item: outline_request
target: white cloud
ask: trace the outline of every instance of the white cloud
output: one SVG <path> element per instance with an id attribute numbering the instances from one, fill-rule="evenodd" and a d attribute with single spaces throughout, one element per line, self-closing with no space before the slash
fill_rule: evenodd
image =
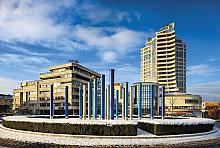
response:
<path id="1" fill-rule="evenodd" d="M 51 54 L 47 53 L 43 53 L 35 52 L 33 50 L 18 46 L 14 45 L 6 45 L 6 48 L 5 49 L 13 51 L 18 51 L 16 52 L 22 53 L 27 55 L 40 56 L 47 56 Z"/>
<path id="2" fill-rule="evenodd" d="M 20 1 L 14 0 L 10 1 L 4 0 L 0 2 L 0 35 L 1 39 L 6 39 L 7 41 L 11 41 L 11 40 L 27 42 L 33 43 L 48 40 L 52 40 L 65 36 L 66 31 L 66 27 L 65 24 L 57 23 L 55 20 L 51 19 L 53 14 L 57 11 L 62 7 L 68 7 L 67 2 L 63 1 L 62 2 L 56 1 L 27 1 L 29 0 Z"/>
<path id="3" fill-rule="evenodd" d="M 96 5 L 86 2 L 82 2 L 80 6 L 78 5 L 75 11 L 82 19 L 89 20 L 89 22 L 93 24 L 98 23 L 104 22 L 113 23 L 118 23 L 123 21 L 127 21 L 128 22 L 132 21 L 132 18 L 137 18 L 138 20 L 138 13 L 136 12 L 131 13 L 126 11 L 120 11 L 116 9 L 111 9 L 107 7 L 100 6 L 96 4 Z"/>
<path id="4" fill-rule="evenodd" d="M 206 60 L 208 61 L 206 62 L 214 62 L 219 60 L 219 58 L 210 58 Z"/>
<path id="5" fill-rule="evenodd" d="M 111 53 L 115 53 L 119 54 L 118 58 L 132 51 L 141 43 L 143 43 L 143 33 L 134 31 L 123 27 L 90 27 L 78 25 L 74 26 L 69 22 L 74 22 L 77 17 L 88 20 L 87 26 L 88 25 L 105 21 L 117 23 L 123 21 L 131 21 L 131 15 L 136 17 L 138 13 L 131 14 L 126 11 L 113 10 L 106 7 L 101 7 L 97 4 L 92 4 L 88 2 L 80 2 L 76 0 L 63 0 L 47 1 L 41 0 L 37 1 L 31 0 L 32 1 L 24 0 L 23 1 L 13 0 L 9 1 L 3 0 L 0 3 L 0 40 L 10 43 L 19 42 L 27 43 L 64 51 L 65 52 L 72 52 L 77 50 L 84 50 L 97 49 L 96 54 L 100 55 L 101 59 L 107 62 L 111 62 L 113 58 L 108 58 L 104 55 Z M 62 15 L 64 9 L 72 12 L 74 14 L 68 14 L 74 16 L 66 16 L 67 18 L 62 18 L 64 21 L 59 21 L 58 15 Z M 17 48 L 14 50 L 19 50 L 28 54 L 27 50 Z M 37 52 L 31 54 L 37 56 Z M 68 17 L 72 20 L 70 21 Z"/>
<path id="6" fill-rule="evenodd" d="M 144 40 L 144 33 L 135 31 L 124 28 L 119 28 L 111 27 L 113 28 L 101 27 L 89 27 L 77 26 L 74 30 L 74 34 L 78 40 L 79 41 L 84 42 L 87 46 L 91 46 L 94 47 L 99 50 L 99 53 L 102 59 L 107 62 L 111 62 L 117 58 L 118 57 L 125 55 L 132 52 L 137 49 L 140 44 L 143 44 Z M 113 60 L 113 55 L 115 55 L 117 54 L 116 58 L 114 59 Z M 110 54 L 109 58 L 105 56 Z"/>
<path id="7" fill-rule="evenodd" d="M 191 75 L 208 76 L 215 74 L 215 73 L 220 71 L 220 69 L 217 68 L 210 65 L 193 65 L 195 66 L 191 66 L 190 65 L 188 74 Z"/>
<path id="8" fill-rule="evenodd" d="M 35 56 L 25 55 L 13 54 L 9 54 L 5 53 L 7 54 L 1 54 L 0 57 L 0 63 L 7 64 L 17 64 L 22 66 L 24 64 L 38 64 L 49 63 L 51 62 L 47 59 L 42 57 Z"/>
<path id="9" fill-rule="evenodd" d="M 220 101 L 220 81 L 212 81 L 214 82 L 210 82 L 200 83 L 194 84 L 188 87 L 188 92 L 191 93 L 201 95 L 206 101 L 209 100 L 211 101 L 216 100 Z"/>
<path id="10" fill-rule="evenodd" d="M 67 21 L 58 21 L 57 15 L 62 13 L 62 9 L 71 9 L 76 4 L 75 0 L 61 0 L 49 1 L 41 0 L 37 1 L 31 0 L 24 0 L 20 1 L 16 0 L 6 1 L 8 0 L 2 0 L 0 3 L 0 40 L 1 40 L 7 43 L 14 43 L 18 42 L 35 45 L 67 51 L 72 51 L 79 46 L 73 46 L 73 43 L 71 43 L 71 35 L 70 33 L 72 28 Z"/>
<path id="11" fill-rule="evenodd" d="M 109 82 L 109 69 L 113 68 L 114 70 L 115 68 L 115 82 L 125 82 L 129 81 L 130 84 L 136 82 L 140 81 L 140 71 L 138 66 L 133 65 L 129 63 L 117 64 L 111 65 L 113 64 L 106 64 L 102 62 L 92 62 L 88 63 L 83 63 L 81 64 L 87 67 L 96 71 L 101 74 L 105 74 L 106 76 L 106 84 L 110 83 Z"/>
<path id="12" fill-rule="evenodd" d="M 107 51 L 102 53 L 101 54 L 101 58 L 105 61 L 113 63 L 116 62 L 117 57 L 117 53 L 113 51 Z"/>
<path id="13" fill-rule="evenodd" d="M 14 89 L 19 87 L 19 82 L 15 80 L 10 79 L 0 76 L 0 93 L 8 94 L 12 94 L 13 90 Z"/>

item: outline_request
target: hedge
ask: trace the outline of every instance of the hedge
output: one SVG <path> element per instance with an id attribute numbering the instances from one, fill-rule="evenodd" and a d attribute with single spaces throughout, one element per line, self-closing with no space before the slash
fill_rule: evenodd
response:
<path id="1" fill-rule="evenodd" d="M 82 135 L 90 135 L 109 136 L 133 136 L 137 135 L 137 125 L 135 124 L 126 124 L 112 125 L 92 124 L 91 125 L 87 124 L 79 124 L 59 123 L 49 123 L 41 122 L 43 123 L 38 122 L 34 122 L 16 121 L 9 121 L 3 120 L 2 124 L 6 127 L 14 129 L 21 130 L 39 132 L 50 133 L 63 134 Z"/>
<path id="2" fill-rule="evenodd" d="M 138 122 L 138 128 L 156 135 L 169 135 L 186 134 L 190 134 L 194 133 L 207 132 L 213 129 L 214 124 L 207 124 L 189 125 L 166 125 L 154 124 L 142 122 Z"/>

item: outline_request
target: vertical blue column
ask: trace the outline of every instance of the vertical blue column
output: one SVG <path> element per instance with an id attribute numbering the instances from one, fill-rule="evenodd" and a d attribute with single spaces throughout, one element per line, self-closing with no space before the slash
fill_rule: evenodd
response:
<path id="1" fill-rule="evenodd" d="M 104 119 L 105 119 L 105 76 L 103 73 L 101 76 L 101 118 Z"/>
<path id="2" fill-rule="evenodd" d="M 110 87 L 111 86 L 107 85 L 106 98 L 106 119 L 109 120 L 110 114 Z"/>
<path id="3" fill-rule="evenodd" d="M 80 119 L 82 119 L 83 107 L 83 96 L 82 92 L 83 94 L 82 86 L 80 86 L 79 89 L 79 115 Z"/>
<path id="4" fill-rule="evenodd" d="M 52 120 L 54 113 L 54 102 L 53 89 L 53 84 L 51 84 L 50 87 L 50 117 Z"/>
<path id="5" fill-rule="evenodd" d="M 162 86 L 161 93 L 161 102 L 162 100 L 161 105 L 161 112 L 162 120 L 164 118 L 165 114 L 165 86 Z"/>
<path id="6" fill-rule="evenodd" d="M 153 118 L 154 118 L 154 85 L 151 85 L 150 94 L 151 94 L 150 97 L 150 117 Z"/>
<path id="7" fill-rule="evenodd" d="M 97 117 L 97 89 L 98 83 L 97 79 L 94 79 L 94 91 L 93 104 L 93 118 L 96 119 Z"/>
<path id="8" fill-rule="evenodd" d="M 109 72 L 110 70 L 110 84 L 109 82 L 110 86 L 110 119 L 114 119 L 114 69 L 110 69 Z"/>
<path id="9" fill-rule="evenodd" d="M 91 115 L 91 103 L 92 97 L 92 93 L 91 90 L 92 92 L 91 87 L 91 82 L 88 82 L 88 119 L 90 119 Z"/>
<path id="10" fill-rule="evenodd" d="M 142 83 L 139 83 L 138 93 L 139 91 L 138 98 L 138 116 L 141 120 L 142 114 Z"/>
<path id="11" fill-rule="evenodd" d="M 65 118 L 68 118 L 69 113 L 68 106 L 68 86 L 65 86 Z"/>
<path id="12" fill-rule="evenodd" d="M 119 90 L 116 90 L 116 118 L 118 118 L 118 117 L 119 103 L 118 101 L 119 97 Z"/>
<path id="13" fill-rule="evenodd" d="M 128 117 L 128 82 L 125 82 L 125 119 L 129 118 Z"/>

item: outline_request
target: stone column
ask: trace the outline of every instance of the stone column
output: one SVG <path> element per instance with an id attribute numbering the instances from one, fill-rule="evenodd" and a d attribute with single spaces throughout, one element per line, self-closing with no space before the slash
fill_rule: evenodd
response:
<path id="1" fill-rule="evenodd" d="M 151 95 L 150 100 L 150 116 L 152 120 L 154 117 L 154 85 L 151 85 L 150 94 L 151 94 L 150 97 Z"/>
<path id="2" fill-rule="evenodd" d="M 51 84 L 50 87 L 50 119 L 53 119 L 54 111 L 54 101 L 53 88 L 53 84 Z"/>
<path id="3" fill-rule="evenodd" d="M 91 86 L 91 82 L 88 82 L 88 119 L 90 119 L 91 115 L 91 105 L 92 97 Z"/>
<path id="4" fill-rule="evenodd" d="M 82 119 L 83 107 L 83 95 L 82 92 L 83 94 L 82 90 L 83 92 L 81 85 L 79 88 L 79 115 L 80 119 Z"/>
<path id="5" fill-rule="evenodd" d="M 105 76 L 103 73 L 101 76 L 101 118 L 104 119 L 105 119 Z"/>
<path id="6" fill-rule="evenodd" d="M 133 111 L 133 101 L 132 90 L 132 86 L 130 86 L 130 118 L 132 121 Z"/>
<path id="7" fill-rule="evenodd" d="M 139 86 L 138 91 L 138 116 L 140 120 L 142 116 L 142 83 L 139 83 L 139 84 L 138 88 Z"/>
<path id="8" fill-rule="evenodd" d="M 94 93 L 93 100 L 93 118 L 96 119 L 97 117 L 97 90 L 98 82 L 96 78 L 94 80 L 94 91 L 93 95 Z"/>
<path id="9" fill-rule="evenodd" d="M 68 118 L 69 113 L 68 106 L 68 86 L 65 86 L 65 118 Z"/>
<path id="10" fill-rule="evenodd" d="M 85 121 L 86 117 L 86 85 L 84 83 L 83 88 L 83 118 Z"/>

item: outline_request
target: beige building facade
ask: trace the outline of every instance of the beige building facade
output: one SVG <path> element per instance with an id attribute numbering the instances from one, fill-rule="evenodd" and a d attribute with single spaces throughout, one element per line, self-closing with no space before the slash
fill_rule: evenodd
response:
<path id="1" fill-rule="evenodd" d="M 167 115 L 184 115 L 191 114 L 197 112 L 201 112 L 202 106 L 202 97 L 198 95 L 188 94 L 175 93 L 173 94 L 167 94 L 165 97 L 165 105 L 166 107 L 165 111 Z"/>
<path id="2" fill-rule="evenodd" d="M 182 93 L 186 93 L 186 44 L 180 39 L 176 37 L 175 29 L 174 27 L 174 23 L 170 23 L 161 28 L 159 32 L 156 32 L 155 37 L 153 38 L 148 38 L 148 39 L 145 44 L 145 47 L 141 49 L 141 81 L 144 82 L 158 82 L 160 86 L 164 84 L 166 93 L 173 93 L 177 92 Z"/>
<path id="3" fill-rule="evenodd" d="M 100 74 L 81 65 L 76 61 L 71 61 L 68 63 L 49 67 L 49 72 L 40 74 L 40 80 L 26 82 L 22 82 L 19 89 L 14 89 L 13 106 L 13 112 L 19 112 L 23 114 L 27 113 L 34 114 L 49 114 L 50 100 L 50 85 L 53 84 L 54 90 L 54 104 L 55 114 L 64 114 L 64 92 L 65 86 L 68 86 L 68 99 L 70 114 L 78 114 L 79 98 L 79 86 L 86 84 L 91 81 L 95 78 L 100 79 Z"/>

